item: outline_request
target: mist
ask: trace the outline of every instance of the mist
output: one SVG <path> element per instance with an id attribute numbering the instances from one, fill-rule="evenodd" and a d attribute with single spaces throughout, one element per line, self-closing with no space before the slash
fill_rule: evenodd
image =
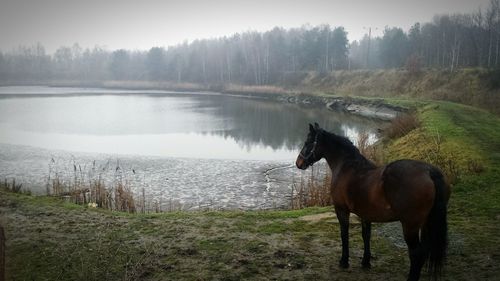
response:
<path id="1" fill-rule="evenodd" d="M 122 49 L 147 51 L 152 47 L 166 47 L 199 39 L 211 39 L 248 31 L 265 32 L 277 26 L 287 29 L 300 27 L 305 24 L 316 26 L 326 24 L 345 27 L 349 41 L 360 40 L 372 27 L 372 35 L 382 36 L 385 26 L 397 26 L 407 30 L 416 22 L 429 22 L 435 14 L 471 13 L 480 8 L 485 9 L 489 4 L 489 0 L 448 0 L 426 1 L 394 0 L 372 1 L 356 0 L 347 2 L 320 0 L 290 2 L 282 0 L 267 1 L 219 0 L 211 1 L 179 0 L 160 1 L 156 0 L 142 1 L 123 0 L 100 1 L 52 0 L 37 1 L 29 0 L 3 0 L 0 5 L 0 50 L 6 52 L 16 48 L 20 45 L 30 46 L 40 42 L 46 49 L 47 53 L 52 54 L 61 46 L 70 46 L 77 42 L 83 49 L 92 48 L 97 45 L 112 51 Z"/>
<path id="2" fill-rule="evenodd" d="M 413 23 L 409 28 L 386 26 L 378 36 L 374 27 L 359 40 L 351 40 L 347 28 L 342 25 L 334 26 L 328 24 L 310 25 L 288 28 L 277 26 L 265 31 L 246 31 L 213 38 L 203 38 L 166 47 L 154 45 L 146 50 L 126 49 L 110 50 L 102 46 L 85 47 L 77 43 L 59 47 L 51 54 L 41 42 L 34 45 L 24 45 L 0 54 L 0 82 L 5 84 L 64 81 L 101 82 L 109 80 L 130 81 L 164 81 L 214 86 L 233 83 L 248 85 L 293 85 L 302 79 L 304 74 L 310 71 L 324 73 L 341 70 L 404 68 L 411 71 L 427 68 L 452 70 L 469 67 L 497 68 L 500 64 L 500 8 L 497 1 L 493 1 L 484 8 L 470 13 L 435 15 L 430 21 Z M 127 38 L 129 30 L 125 27 L 119 34 Z"/>

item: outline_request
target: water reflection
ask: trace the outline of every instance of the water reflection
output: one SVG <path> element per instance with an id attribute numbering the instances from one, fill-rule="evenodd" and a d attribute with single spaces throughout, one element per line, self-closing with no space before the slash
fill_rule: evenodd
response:
<path id="1" fill-rule="evenodd" d="M 128 91 L 118 96 L 115 90 L 110 93 L 105 90 L 93 90 L 91 95 L 74 95 L 75 89 L 67 95 L 56 88 L 54 93 L 48 96 L 4 96 L 0 101 L 0 143 L 16 144 L 53 149 L 60 149 L 72 151 L 197 158 L 240 159 L 287 159 L 295 157 L 296 151 L 303 141 L 307 130 L 307 123 L 318 122 L 326 129 L 355 139 L 357 134 L 361 131 L 373 132 L 380 125 L 374 121 L 328 110 L 324 108 L 311 108 L 279 102 L 256 100 L 219 95 L 153 92 L 145 93 Z M 47 88 L 40 93 L 48 93 Z"/>
<path id="2" fill-rule="evenodd" d="M 277 150 L 283 148 L 294 150 L 301 145 L 307 132 L 308 123 L 318 122 L 324 129 L 349 137 L 354 140 L 360 132 L 365 131 L 371 134 L 371 138 L 375 137 L 374 131 L 380 126 L 380 122 L 322 108 L 314 108 L 284 103 L 227 97 L 218 97 L 214 99 L 204 99 L 204 106 L 214 109 L 213 114 L 219 119 L 229 119 L 230 123 L 226 130 L 214 131 L 210 133 L 233 138 L 239 143 L 247 147 L 263 144 Z"/>
<path id="3" fill-rule="evenodd" d="M 45 193 L 48 171 L 56 171 L 63 181 L 72 182 L 76 165 L 86 171 L 95 164 L 99 167 L 117 163 L 136 195 L 144 188 L 149 199 L 167 202 L 177 202 L 187 208 L 208 205 L 214 208 L 251 209 L 287 207 L 293 182 L 301 181 L 304 172 L 295 168 L 293 163 L 307 131 L 307 123 L 318 122 L 326 129 L 349 136 L 353 141 L 360 130 L 372 132 L 379 126 L 378 122 L 327 110 L 323 108 L 311 108 L 284 103 L 200 93 L 178 93 L 130 91 L 112 91 L 97 89 L 71 89 L 31 87 L 27 89 L 0 88 L 0 178 L 15 179 L 36 193 Z M 98 174 L 110 186 L 115 181 L 117 169 L 113 167 Z M 55 159 L 53 167 L 48 168 L 51 159 Z"/>

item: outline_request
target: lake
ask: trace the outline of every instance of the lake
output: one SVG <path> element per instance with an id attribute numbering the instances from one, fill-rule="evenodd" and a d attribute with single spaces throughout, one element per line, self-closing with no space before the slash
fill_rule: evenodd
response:
<path id="1" fill-rule="evenodd" d="M 285 207 L 289 202 L 292 184 L 308 174 L 295 168 L 294 162 L 307 133 L 307 124 L 317 122 L 324 128 L 355 140 L 359 132 L 368 131 L 373 141 L 380 122 L 322 108 L 298 105 L 268 100 L 261 100 L 204 92 L 195 93 L 185 92 L 115 90 L 103 89 L 35 87 L 0 87 L 0 178 L 15 179 L 35 193 L 45 193 L 48 177 L 56 175 L 68 181 L 78 172 L 86 179 L 96 175 L 96 171 L 108 181 L 124 178 L 136 193 L 144 188 L 149 200 L 177 206 L 183 209 L 194 209 L 208 206 L 226 209 L 255 209 Z"/>

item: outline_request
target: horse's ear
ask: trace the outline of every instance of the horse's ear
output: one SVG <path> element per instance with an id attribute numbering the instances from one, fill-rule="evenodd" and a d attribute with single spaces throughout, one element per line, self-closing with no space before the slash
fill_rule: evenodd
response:
<path id="1" fill-rule="evenodd" d="M 315 130 L 320 130 L 321 129 L 318 123 L 315 122 L 314 126 Z"/>
<path id="2" fill-rule="evenodd" d="M 310 132 L 313 132 L 311 133 L 315 132 L 315 129 L 312 124 L 309 124 L 309 128 Z"/>

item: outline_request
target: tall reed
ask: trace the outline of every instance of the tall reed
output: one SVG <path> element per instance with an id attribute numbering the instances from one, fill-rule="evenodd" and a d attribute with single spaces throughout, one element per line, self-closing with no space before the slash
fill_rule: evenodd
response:
<path id="1" fill-rule="evenodd" d="M 71 177 L 63 177 L 62 173 L 56 169 L 56 163 L 53 158 L 49 167 L 49 173 L 47 185 L 48 194 L 54 196 L 61 197 L 73 203 L 98 207 L 105 209 L 129 212 L 133 213 L 136 212 L 136 205 L 134 195 L 129 181 L 123 179 L 123 175 L 121 173 L 121 169 L 118 162 L 115 170 L 114 181 L 110 184 L 106 184 L 103 178 L 103 173 L 108 171 L 110 166 L 109 161 L 102 167 L 97 167 L 95 160 L 89 170 L 87 171 L 79 165 L 74 162 Z"/>
<path id="2" fill-rule="evenodd" d="M 331 174 L 327 168 L 327 172 L 324 176 L 320 175 L 320 169 L 313 165 L 310 170 L 311 172 L 310 176 L 305 179 L 303 175 L 301 175 L 299 183 L 292 183 L 292 190 L 290 208 L 293 209 L 298 209 L 315 206 L 328 206 L 332 205 L 331 188 Z"/>

